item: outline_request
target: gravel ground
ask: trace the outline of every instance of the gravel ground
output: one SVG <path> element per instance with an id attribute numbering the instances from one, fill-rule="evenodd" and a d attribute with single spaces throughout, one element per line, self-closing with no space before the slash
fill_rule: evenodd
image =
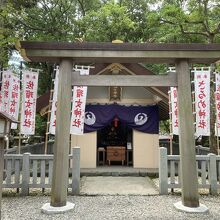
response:
<path id="1" fill-rule="evenodd" d="M 77 196 L 69 196 L 67 200 L 76 204 L 75 209 L 64 214 L 60 214 L 49 216 L 41 213 L 41 206 L 45 203 L 50 201 L 50 197 L 48 196 L 39 195 L 37 196 L 18 197 L 16 196 L 4 197 L 2 203 L 2 220 L 30 220 L 34 219 L 39 220 L 55 219 L 64 220 L 68 219 L 81 220 L 98 220 L 100 219 L 104 220 L 111 219 L 111 220 L 118 219 L 135 219 L 139 220 L 146 219 L 150 220 L 167 219 L 216 219 L 220 219 L 220 214 L 219 197 L 210 196 L 204 195 L 200 197 L 200 202 L 206 205 L 211 211 L 207 214 L 190 214 L 179 212 L 174 208 L 173 203 L 180 201 L 181 197 L 177 195 L 159 196 Z"/>

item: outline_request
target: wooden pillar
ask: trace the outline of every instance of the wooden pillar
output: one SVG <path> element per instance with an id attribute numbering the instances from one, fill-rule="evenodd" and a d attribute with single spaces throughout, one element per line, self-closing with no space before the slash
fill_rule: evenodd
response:
<path id="1" fill-rule="evenodd" d="M 52 189 L 51 202 L 51 206 L 58 207 L 65 206 L 66 204 L 67 193 L 68 181 L 68 164 L 69 146 L 70 124 L 71 100 L 71 78 L 72 74 L 73 64 L 71 59 L 64 59 L 60 61 L 59 73 L 58 96 L 57 100 L 56 123 L 56 131 L 54 149 L 54 161 L 53 168 Z"/>
<path id="2" fill-rule="evenodd" d="M 180 60 L 176 62 L 176 67 L 178 82 L 178 107 L 179 129 L 179 134 L 180 154 L 181 178 L 182 200 L 182 205 L 189 207 L 199 207 L 198 186 L 197 172 L 196 163 L 195 148 L 195 144 L 194 131 L 195 133 L 193 122 L 194 122 L 193 117 L 192 107 L 191 86 L 190 74 L 188 60 Z"/>
<path id="3" fill-rule="evenodd" d="M 1 209 L 2 205 L 1 207 L 2 199 L 2 186 L 3 182 L 4 166 L 4 142 L 3 138 L 0 138 L 0 220 L 1 218 Z"/>

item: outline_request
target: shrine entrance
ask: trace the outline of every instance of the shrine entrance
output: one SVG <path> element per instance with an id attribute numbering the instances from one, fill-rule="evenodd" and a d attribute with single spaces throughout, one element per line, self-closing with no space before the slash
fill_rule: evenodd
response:
<path id="1" fill-rule="evenodd" d="M 174 86 L 178 87 L 178 106 L 179 128 L 181 176 L 182 201 L 181 203 L 184 207 L 197 208 L 201 207 L 199 201 L 197 172 L 196 165 L 195 146 L 191 92 L 190 65 L 194 63 L 204 64 L 213 63 L 220 60 L 220 44 L 160 44 L 138 43 L 88 43 L 90 42 L 76 43 L 46 42 L 21 42 L 20 49 L 24 58 L 28 61 L 43 62 L 48 61 L 56 63 L 60 63 L 60 76 L 58 90 L 57 122 L 55 142 L 52 189 L 52 193 L 50 207 L 66 207 L 67 203 L 67 189 L 69 146 L 69 133 L 70 125 L 69 114 L 65 114 L 70 111 L 71 107 L 70 103 L 71 97 L 71 85 L 78 86 L 138 86 L 149 87 Z M 121 76 L 123 75 L 109 76 L 105 75 L 99 76 L 81 76 L 76 72 L 72 71 L 74 62 L 81 63 L 101 63 L 99 62 L 110 63 L 116 62 L 123 63 L 153 63 L 174 64 L 176 68 L 176 73 L 167 75 L 143 76 Z"/>
<path id="2" fill-rule="evenodd" d="M 133 148 L 132 133 L 132 129 L 127 126 L 127 124 L 122 122 L 117 119 L 114 119 L 109 125 L 97 131 L 97 166 L 111 165 L 115 166 L 113 165 L 133 166 Z"/>
<path id="3" fill-rule="evenodd" d="M 91 161 L 92 157 L 94 158 L 94 150 L 97 156 L 97 162 L 95 158 L 92 168 L 97 165 L 120 165 L 124 166 L 133 165 L 133 152 L 134 154 L 134 168 L 158 168 L 158 148 L 159 142 L 158 138 L 159 128 L 159 108 L 157 104 L 149 105 L 126 105 L 122 103 L 118 104 L 114 103 L 115 104 L 88 104 L 85 109 L 85 118 L 84 131 L 91 134 L 86 134 L 81 137 L 76 137 L 77 141 L 72 146 L 77 145 L 82 147 L 82 152 L 87 152 L 81 155 L 82 162 L 81 165 L 86 168 L 88 168 L 86 162 Z M 96 140 L 94 144 L 94 139 L 90 138 L 93 136 Z M 132 103 L 136 100 L 132 99 Z M 88 143 L 85 145 L 85 140 Z M 154 161 L 152 161 L 152 157 Z"/>

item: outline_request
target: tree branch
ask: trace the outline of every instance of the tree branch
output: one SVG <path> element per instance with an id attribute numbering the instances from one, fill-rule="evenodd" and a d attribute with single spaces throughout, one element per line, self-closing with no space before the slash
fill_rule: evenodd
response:
<path id="1" fill-rule="evenodd" d="M 80 5 L 82 11 L 82 15 L 85 16 L 86 14 L 85 7 L 84 9 L 83 1 L 79 0 L 78 1 L 78 2 Z"/>
<path id="2" fill-rule="evenodd" d="M 45 29 L 34 27 L 27 24 L 21 20 L 19 18 L 18 22 L 20 23 L 25 27 L 32 30 L 41 31 L 45 31 Z"/>
<path id="3" fill-rule="evenodd" d="M 191 34 L 196 35 L 201 35 L 207 37 L 209 37 L 208 33 L 202 32 L 189 32 L 188 30 L 188 32 L 184 30 L 183 26 L 181 25 L 179 25 L 179 26 L 181 30 L 182 34 L 186 34 L 191 35 Z"/>
<path id="4" fill-rule="evenodd" d="M 214 34 L 216 34 L 220 33 L 220 23 L 219 23 L 215 31 L 214 30 Z"/>
<path id="5" fill-rule="evenodd" d="M 177 25 L 177 23 L 174 23 L 174 22 L 162 19 L 160 19 L 160 21 L 168 24 Z"/>

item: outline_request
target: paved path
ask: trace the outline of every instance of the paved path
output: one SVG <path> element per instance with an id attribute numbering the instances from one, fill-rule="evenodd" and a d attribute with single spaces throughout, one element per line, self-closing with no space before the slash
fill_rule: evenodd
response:
<path id="1" fill-rule="evenodd" d="M 98 177 L 83 177 L 81 180 L 81 194 L 84 195 L 159 195 L 158 191 L 149 177 L 120 177 L 100 176 Z"/>

